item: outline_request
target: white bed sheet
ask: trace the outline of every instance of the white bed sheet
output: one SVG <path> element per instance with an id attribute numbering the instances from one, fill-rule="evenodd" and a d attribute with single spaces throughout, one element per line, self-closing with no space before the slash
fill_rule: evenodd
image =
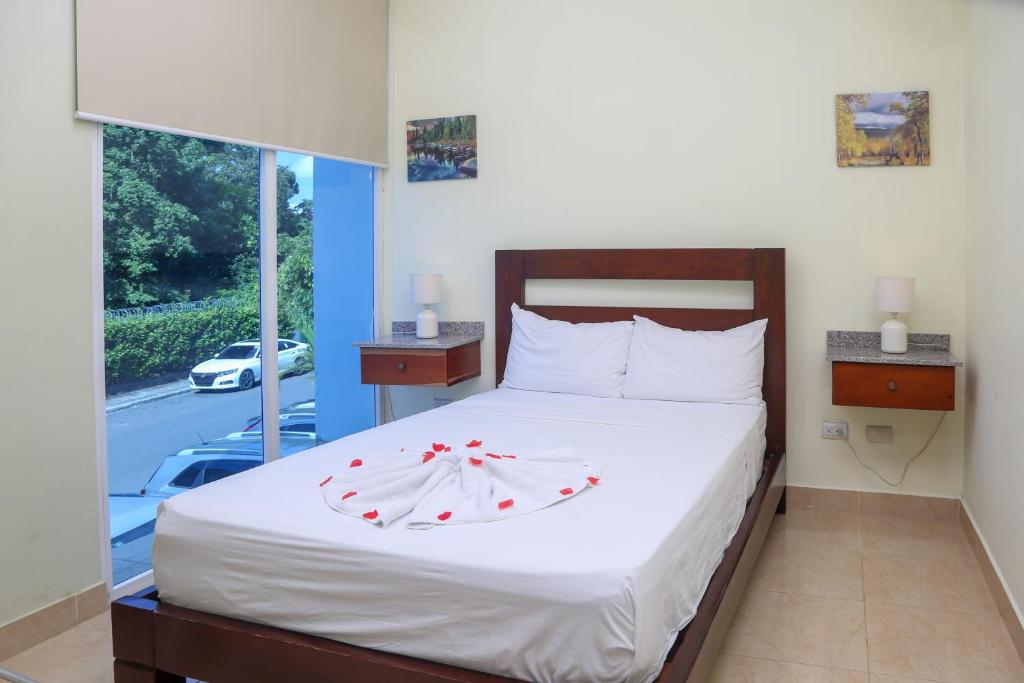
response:
<path id="1" fill-rule="evenodd" d="M 161 599 L 176 605 L 308 633 L 358 645 L 533 681 L 649 681 L 657 675 L 677 633 L 692 617 L 710 579 L 737 527 L 760 472 L 764 448 L 765 407 L 598 398 L 499 389 L 364 432 L 176 496 L 163 504 L 157 521 L 153 566 Z M 383 529 L 333 511 L 324 504 L 318 483 L 361 454 L 422 447 L 432 441 L 465 442 L 475 437 L 501 452 L 530 451 L 566 446 L 602 467 L 602 485 L 551 508 L 501 522 L 412 530 L 400 524 Z"/>

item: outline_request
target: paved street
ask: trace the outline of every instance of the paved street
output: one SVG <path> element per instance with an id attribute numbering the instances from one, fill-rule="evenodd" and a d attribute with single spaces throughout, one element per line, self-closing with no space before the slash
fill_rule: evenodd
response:
<path id="1" fill-rule="evenodd" d="M 261 392 L 258 386 L 248 391 L 198 394 L 187 393 L 133 406 L 107 415 L 109 486 L 110 493 L 137 493 L 145 484 L 163 458 L 181 449 L 243 430 L 251 418 L 260 414 Z M 291 377 L 280 381 L 282 406 L 314 397 L 313 373 Z"/>

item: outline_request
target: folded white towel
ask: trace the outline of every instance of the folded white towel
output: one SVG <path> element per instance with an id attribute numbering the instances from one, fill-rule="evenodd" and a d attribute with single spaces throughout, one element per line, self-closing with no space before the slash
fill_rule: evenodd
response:
<path id="1" fill-rule="evenodd" d="M 430 448 L 419 453 L 405 451 L 395 454 L 370 455 L 352 460 L 348 468 L 325 479 L 320 486 L 327 504 L 337 511 L 385 527 L 406 515 L 408 528 L 425 529 L 440 525 L 495 521 L 533 512 L 574 496 L 599 482 L 600 472 L 592 463 L 575 458 L 571 449 L 565 448 L 530 454 L 495 453 L 485 449 L 482 441 L 474 440 L 462 447 L 454 447 L 441 443 L 433 443 Z"/>

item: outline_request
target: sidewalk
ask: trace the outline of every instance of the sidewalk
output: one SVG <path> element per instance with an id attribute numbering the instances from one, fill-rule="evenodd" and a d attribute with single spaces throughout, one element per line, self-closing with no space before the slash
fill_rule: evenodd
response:
<path id="1" fill-rule="evenodd" d="M 109 414 L 145 403 L 190 392 L 187 379 L 183 379 L 156 386 L 118 394 L 106 399 L 106 413 Z"/>

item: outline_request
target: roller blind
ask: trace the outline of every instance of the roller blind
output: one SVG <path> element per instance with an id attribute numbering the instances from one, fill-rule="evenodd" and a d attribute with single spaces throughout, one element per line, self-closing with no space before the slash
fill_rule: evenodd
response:
<path id="1" fill-rule="evenodd" d="M 90 120 L 125 124 L 384 166 L 386 159 L 387 72 L 387 0 L 77 0 L 77 116 Z"/>

